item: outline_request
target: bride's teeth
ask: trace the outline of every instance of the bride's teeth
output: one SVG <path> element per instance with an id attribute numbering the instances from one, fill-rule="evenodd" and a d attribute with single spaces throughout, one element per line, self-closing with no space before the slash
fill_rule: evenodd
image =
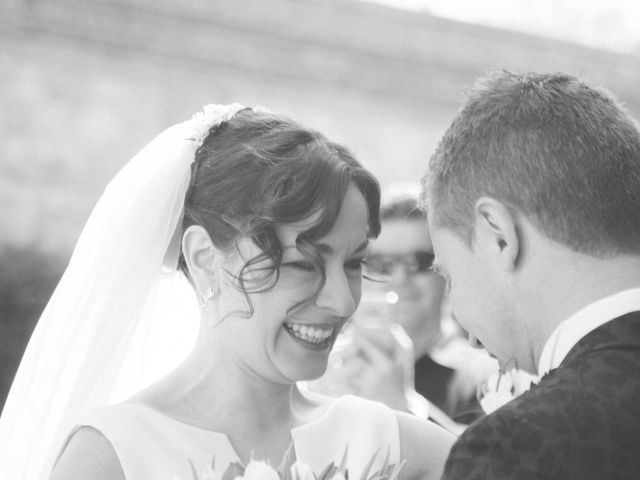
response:
<path id="1" fill-rule="evenodd" d="M 306 325 L 300 325 L 295 323 L 287 322 L 286 323 L 287 328 L 297 337 L 310 343 L 321 343 L 327 340 L 334 333 L 334 327 L 324 328 L 317 327 Z"/>

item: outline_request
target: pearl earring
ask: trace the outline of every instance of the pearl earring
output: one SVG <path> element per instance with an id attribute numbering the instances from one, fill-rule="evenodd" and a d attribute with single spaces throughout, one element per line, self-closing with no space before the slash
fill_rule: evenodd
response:
<path id="1" fill-rule="evenodd" d="M 209 286 L 208 286 L 205 292 L 202 296 L 202 308 L 206 310 L 208 302 L 216 297 L 218 293 L 218 290 L 211 285 Z"/>

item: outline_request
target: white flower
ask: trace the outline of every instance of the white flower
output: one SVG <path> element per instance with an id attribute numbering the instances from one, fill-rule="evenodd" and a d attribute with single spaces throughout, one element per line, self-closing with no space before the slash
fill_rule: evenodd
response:
<path id="1" fill-rule="evenodd" d="M 275 470 L 273 470 L 271 466 L 264 462 L 260 461 L 251 460 L 245 470 L 243 478 L 245 480 L 279 480 L 279 476 Z"/>
<path id="2" fill-rule="evenodd" d="M 198 475 L 196 476 L 197 480 L 220 480 L 220 478 L 212 469 L 203 468 L 199 474 L 194 471 L 194 474 Z M 185 480 L 178 477 L 174 476 L 174 480 Z"/>
<path id="3" fill-rule="evenodd" d="M 490 414 L 504 405 L 510 401 L 513 400 L 513 396 L 507 393 L 501 392 L 489 392 L 479 399 L 480 406 L 486 414 Z"/>
<path id="4" fill-rule="evenodd" d="M 191 120 L 193 138 L 198 145 L 202 145 L 211 128 L 231 119 L 237 112 L 245 108 L 242 104 L 235 103 L 227 105 L 210 104 L 203 106 L 203 112 L 196 113 Z"/>
<path id="5" fill-rule="evenodd" d="M 532 377 L 523 371 L 511 370 L 507 372 L 500 372 L 492 375 L 479 387 L 479 402 L 485 413 L 490 414 L 530 388 Z"/>
<path id="6" fill-rule="evenodd" d="M 335 474 L 330 480 L 346 480 L 345 476 L 340 472 L 339 472 Z"/>
<path id="7" fill-rule="evenodd" d="M 315 480 L 315 476 L 310 466 L 306 464 L 296 461 L 291 467 L 291 475 L 294 480 Z"/>
<path id="8" fill-rule="evenodd" d="M 202 480 L 220 480 L 220 476 L 215 473 L 213 469 L 209 468 L 206 468 L 202 470 L 202 475 L 197 479 Z"/>

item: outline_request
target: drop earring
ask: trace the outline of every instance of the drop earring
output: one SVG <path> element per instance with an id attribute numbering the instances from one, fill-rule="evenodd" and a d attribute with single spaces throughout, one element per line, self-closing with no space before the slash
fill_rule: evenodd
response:
<path id="1" fill-rule="evenodd" d="M 206 290 L 204 294 L 202 296 L 202 306 L 203 310 L 207 309 L 208 302 L 216 297 L 218 293 L 218 289 L 211 285 L 209 285 Z"/>

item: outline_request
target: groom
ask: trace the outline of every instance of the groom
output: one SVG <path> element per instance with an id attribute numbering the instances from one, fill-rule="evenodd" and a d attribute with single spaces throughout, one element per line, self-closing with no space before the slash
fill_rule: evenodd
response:
<path id="1" fill-rule="evenodd" d="M 637 125 L 610 93 L 565 74 L 513 74 L 501 71 L 478 82 L 432 156 L 424 181 L 424 200 L 436 256 L 435 267 L 448 280 L 454 316 L 469 333 L 471 341 L 497 357 L 503 370 L 518 368 L 541 376 L 540 382 L 529 391 L 471 426 L 456 442 L 447 461 L 443 480 L 489 479 L 640 479 L 640 133 Z"/>

